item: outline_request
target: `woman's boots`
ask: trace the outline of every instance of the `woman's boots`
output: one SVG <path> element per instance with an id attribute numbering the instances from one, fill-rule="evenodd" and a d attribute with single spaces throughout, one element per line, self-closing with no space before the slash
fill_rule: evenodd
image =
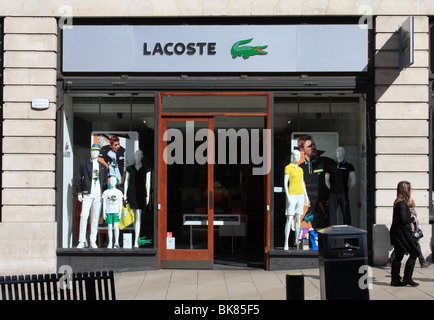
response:
<path id="1" fill-rule="evenodd" d="M 400 273 L 401 263 L 399 262 L 393 262 L 391 268 L 391 286 L 407 286 L 401 280 Z"/>
<path id="2" fill-rule="evenodd" d="M 391 286 L 404 286 L 409 285 L 414 287 L 419 285 L 419 284 L 413 281 L 412 278 L 413 273 L 416 260 L 411 257 L 409 257 L 406 263 L 404 271 L 404 278 L 401 282 L 400 271 L 401 263 L 397 262 L 393 262 L 392 264 L 391 277 Z"/>
<path id="3" fill-rule="evenodd" d="M 414 287 L 419 285 L 419 284 L 413 281 L 412 278 L 413 273 L 416 260 L 415 258 L 409 257 L 406 263 L 404 271 L 404 277 L 402 282 L 406 285 L 409 285 Z"/>

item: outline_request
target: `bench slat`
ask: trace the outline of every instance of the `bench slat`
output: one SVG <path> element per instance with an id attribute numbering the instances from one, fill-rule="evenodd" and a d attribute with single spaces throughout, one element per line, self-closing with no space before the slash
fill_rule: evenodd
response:
<path id="1" fill-rule="evenodd" d="M 59 283 L 64 275 L 60 274 L 18 275 L 20 276 L 0 276 L 0 299 L 3 300 L 116 300 L 114 280 L 114 275 L 113 271 L 108 271 L 99 272 L 94 272 L 74 273 L 69 280 L 71 282 L 62 289 Z"/>

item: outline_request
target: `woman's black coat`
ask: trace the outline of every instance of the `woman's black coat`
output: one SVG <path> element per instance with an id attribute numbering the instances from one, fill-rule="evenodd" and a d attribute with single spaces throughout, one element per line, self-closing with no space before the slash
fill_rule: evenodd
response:
<path id="1" fill-rule="evenodd" d="M 419 256 L 418 243 L 416 239 L 412 236 L 411 225 L 414 221 L 409 208 L 405 201 L 401 201 L 396 204 L 393 210 L 393 218 L 390 233 L 391 244 L 396 248 L 394 249 L 400 249 L 405 252 L 413 256 Z"/>

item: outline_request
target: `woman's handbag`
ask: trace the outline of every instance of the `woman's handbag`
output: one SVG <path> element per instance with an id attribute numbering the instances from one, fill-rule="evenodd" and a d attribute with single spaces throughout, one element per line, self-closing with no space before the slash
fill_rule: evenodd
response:
<path id="1" fill-rule="evenodd" d="M 418 240 L 422 238 L 424 236 L 422 230 L 418 227 L 416 225 L 412 234 L 415 239 Z"/>
<path id="2" fill-rule="evenodd" d="M 123 207 L 123 208 L 120 221 L 119 223 L 119 227 L 121 230 L 127 227 L 133 223 L 134 223 L 134 219 L 135 219 L 133 210 L 130 207 L 129 203 L 127 202 L 126 202 Z"/>

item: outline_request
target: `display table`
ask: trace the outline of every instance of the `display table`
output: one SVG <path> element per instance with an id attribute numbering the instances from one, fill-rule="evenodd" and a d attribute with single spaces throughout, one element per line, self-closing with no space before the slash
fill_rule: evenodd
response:
<path id="1" fill-rule="evenodd" d="M 219 236 L 231 236 L 232 240 L 232 245 L 231 250 L 233 254 L 233 248 L 234 236 L 246 236 L 246 215 L 236 214 L 214 214 L 214 218 L 213 223 L 214 226 L 219 226 Z M 208 215 L 204 214 L 183 214 L 183 224 L 190 227 L 190 249 L 193 249 L 193 226 L 204 226 L 208 225 Z"/>

